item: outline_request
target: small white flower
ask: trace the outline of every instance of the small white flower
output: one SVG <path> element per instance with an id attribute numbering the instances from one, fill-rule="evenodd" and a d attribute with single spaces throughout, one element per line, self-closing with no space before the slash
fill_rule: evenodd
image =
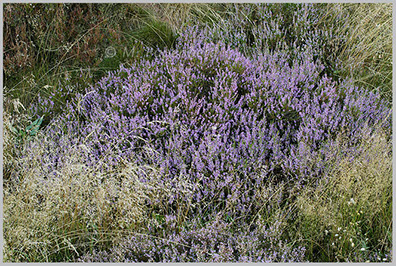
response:
<path id="1" fill-rule="evenodd" d="M 335 237 L 338 237 L 340 235 L 336 234 L 335 233 Z"/>
<path id="2" fill-rule="evenodd" d="M 325 234 L 327 235 L 329 231 L 327 230 L 325 230 Z"/>
<path id="3" fill-rule="evenodd" d="M 386 261 L 387 259 L 388 258 L 383 258 L 383 261 Z"/>
<path id="4" fill-rule="evenodd" d="M 340 227 L 338 227 L 338 231 L 339 231 L 343 228 Z"/>
<path id="5" fill-rule="evenodd" d="M 367 250 L 364 248 L 359 249 L 362 251 L 363 251 Z"/>
<path id="6" fill-rule="evenodd" d="M 351 246 L 354 247 L 356 245 L 352 242 Z"/>
<path id="7" fill-rule="evenodd" d="M 348 203 L 348 205 L 352 204 L 356 204 L 355 200 L 354 200 L 352 197 Z"/>

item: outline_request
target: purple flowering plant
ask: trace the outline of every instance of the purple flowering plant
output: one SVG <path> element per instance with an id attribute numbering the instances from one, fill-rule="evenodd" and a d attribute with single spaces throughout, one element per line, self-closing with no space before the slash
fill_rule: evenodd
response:
<path id="1" fill-rule="evenodd" d="M 181 209 L 177 207 L 177 202 L 195 202 L 195 206 L 188 206 L 184 218 L 184 222 L 198 215 L 205 221 L 209 221 L 218 213 L 223 212 L 234 219 L 243 215 L 247 219 L 235 222 L 238 227 L 250 222 L 263 203 L 258 198 L 258 191 L 274 175 L 279 182 L 287 182 L 289 190 L 298 189 L 308 182 L 320 178 L 326 170 L 326 162 L 335 155 L 330 148 L 335 139 L 336 133 L 342 130 L 351 141 L 348 148 L 353 148 L 366 125 L 373 125 L 384 120 L 383 128 L 390 128 L 389 110 L 374 92 L 368 93 L 351 85 L 347 81 L 337 83 L 325 75 L 321 76 L 323 65 L 313 59 L 312 53 L 307 52 L 290 65 L 287 53 L 277 52 L 260 54 L 255 58 L 250 58 L 220 42 L 214 43 L 205 41 L 206 32 L 198 30 L 180 35 L 176 49 L 163 51 L 153 61 L 144 61 L 129 68 L 123 67 L 105 77 L 67 104 L 63 115 L 47 128 L 47 133 L 58 146 L 52 146 L 45 158 L 56 163 L 50 164 L 46 174 L 50 178 L 56 178 L 56 170 L 62 162 L 62 155 L 68 148 L 83 141 L 94 152 L 81 154 L 87 165 L 95 165 L 102 161 L 102 167 L 115 167 L 122 161 L 132 161 L 139 165 L 152 165 L 160 169 L 161 179 L 169 181 L 176 189 L 179 175 L 186 179 L 193 187 L 191 195 L 176 192 L 168 201 L 174 215 L 180 214 Z M 307 163 L 308 158 L 315 158 L 314 162 Z M 148 155 L 147 149 L 153 151 Z"/>

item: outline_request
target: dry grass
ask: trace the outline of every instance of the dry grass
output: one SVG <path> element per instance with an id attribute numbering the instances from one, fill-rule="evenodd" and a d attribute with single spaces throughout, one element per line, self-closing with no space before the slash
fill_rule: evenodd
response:
<path id="1" fill-rule="evenodd" d="M 391 144 L 386 135 L 378 132 L 373 135 L 364 139 L 359 147 L 360 153 L 354 158 L 346 154 L 340 164 L 335 166 L 328 179 L 323 179 L 318 186 L 305 189 L 298 199 L 297 204 L 301 217 L 299 231 L 301 238 L 311 241 L 311 252 L 321 252 L 328 255 L 321 261 L 366 261 L 377 252 L 382 256 L 390 251 L 392 247 L 392 157 Z"/>
<path id="2" fill-rule="evenodd" d="M 46 164 L 43 160 L 46 151 L 45 147 L 52 142 L 43 131 L 27 144 L 31 148 L 24 151 L 28 156 L 23 159 L 15 157 L 12 182 L 4 183 L 4 255 L 5 261 L 70 261 L 77 256 L 91 248 L 102 248 L 114 241 L 117 237 L 129 232 L 140 232 L 152 217 L 153 209 L 166 209 L 166 205 L 172 194 L 172 185 L 159 182 L 160 176 L 155 168 L 143 166 L 137 166 L 132 163 L 126 163 L 117 169 L 101 170 L 97 167 L 87 167 L 81 159 L 81 153 L 88 152 L 84 146 L 74 147 L 66 151 L 63 158 L 65 164 L 57 169 L 58 178 L 47 178 Z M 11 136 L 5 127 L 5 143 L 8 143 Z M 189 193 L 189 186 L 180 181 L 178 185 L 185 186 L 185 192 Z M 147 182 L 142 183 L 141 178 L 146 178 Z M 8 164 L 8 156 L 4 162 Z"/>

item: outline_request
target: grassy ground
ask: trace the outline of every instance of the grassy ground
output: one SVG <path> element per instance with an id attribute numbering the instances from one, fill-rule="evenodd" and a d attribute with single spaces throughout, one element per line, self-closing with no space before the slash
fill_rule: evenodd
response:
<path id="1" fill-rule="evenodd" d="M 4 261 L 72 261 L 88 252 L 99 249 L 108 249 L 147 223 L 161 223 L 165 218 L 158 210 L 167 207 L 160 202 L 168 200 L 173 184 L 160 185 L 158 168 L 141 166 L 128 162 L 116 169 L 104 170 L 84 165 L 78 156 L 82 151 L 76 148 L 75 153 L 65 155 L 66 165 L 58 169 L 60 178 L 43 183 L 38 174 L 45 165 L 41 160 L 44 144 L 50 141 L 43 128 L 29 135 L 34 119 L 31 104 L 41 98 L 54 100 L 56 106 L 51 115 L 45 116 L 42 126 L 52 123 L 52 118 L 62 112 L 61 107 L 75 95 L 99 80 L 109 71 L 117 69 L 121 64 L 127 66 L 145 58 L 154 58 L 157 49 L 172 48 L 178 35 L 187 26 L 201 23 L 222 29 L 229 14 L 242 6 L 230 4 L 103 4 L 99 5 L 57 4 L 36 5 L 8 4 L 4 6 L 5 32 L 3 139 L 4 237 Z M 344 154 L 340 154 L 341 162 L 330 166 L 332 173 L 318 184 L 308 184 L 303 192 L 294 196 L 295 202 L 282 201 L 283 184 L 271 183 L 262 190 L 262 201 L 276 211 L 259 213 L 257 218 L 264 227 L 276 224 L 291 247 L 299 245 L 306 246 L 305 259 L 312 261 L 390 261 L 389 253 L 392 249 L 392 156 L 390 136 L 380 130 L 364 139 L 357 148 L 360 152 L 353 160 Z M 347 37 L 335 56 L 340 64 L 335 77 L 350 78 L 358 85 L 370 90 L 378 90 L 391 106 L 392 98 L 392 4 L 323 4 L 323 14 L 317 27 L 335 27 L 334 32 Z M 189 207 L 180 202 L 179 224 Z M 144 185 L 137 179 L 141 174 L 151 178 L 152 183 Z M 60 93 L 60 88 L 73 88 L 69 94 Z M 116 195 L 120 198 L 116 207 L 110 199 Z M 189 194 L 188 182 L 178 181 Z M 158 200 L 156 204 L 147 206 L 146 199 Z M 343 24 L 334 24 L 340 17 L 347 17 Z M 346 140 L 340 132 L 339 141 L 340 148 Z M 21 33 L 18 38 L 13 37 L 15 32 Z"/>

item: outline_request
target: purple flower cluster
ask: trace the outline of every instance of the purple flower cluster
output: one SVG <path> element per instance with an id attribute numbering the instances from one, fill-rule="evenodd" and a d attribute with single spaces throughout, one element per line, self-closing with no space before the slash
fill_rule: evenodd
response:
<path id="1" fill-rule="evenodd" d="M 206 42 L 207 30 L 180 35 L 176 49 L 163 51 L 154 60 L 141 62 L 129 68 L 122 67 L 88 89 L 84 95 L 77 95 L 76 100 L 68 105 L 64 113 L 47 131 L 56 144 L 48 148 L 49 169 L 47 175 L 51 175 L 62 161 L 62 156 L 68 149 L 83 144 L 93 152 L 83 154 L 87 165 L 117 166 L 122 161 L 132 161 L 140 165 L 150 164 L 159 168 L 164 180 L 172 181 L 181 175 L 194 186 L 193 202 L 207 202 L 200 207 L 189 211 L 196 214 L 215 213 L 231 205 L 236 207 L 228 214 L 236 216 L 255 212 L 260 205 L 257 199 L 257 190 L 272 176 L 295 187 L 301 187 L 306 181 L 321 177 L 326 169 L 326 162 L 339 152 L 332 149 L 337 134 L 342 131 L 350 142 L 348 148 L 352 148 L 358 142 L 362 131 L 382 121 L 384 128 L 390 128 L 389 110 L 374 93 L 368 93 L 345 82 L 336 82 L 325 76 L 320 76 L 324 66 L 314 60 L 311 52 L 304 53 L 290 63 L 290 54 L 279 52 L 263 54 L 251 59 L 220 42 L 215 44 Z M 170 205 L 180 200 L 189 200 L 176 193 Z"/>
<path id="2" fill-rule="evenodd" d="M 88 262 L 202 262 L 303 262 L 305 249 L 302 247 L 292 248 L 286 243 L 282 243 L 279 239 L 279 229 L 275 226 L 265 229 L 256 229 L 250 232 L 242 231 L 234 232 L 230 232 L 228 225 L 220 220 L 215 220 L 204 227 L 199 226 L 195 223 L 180 231 L 166 223 L 168 227 L 160 237 L 154 236 L 154 234 L 133 234 L 122 240 L 108 251 L 100 250 L 87 253 L 80 257 L 77 261 Z M 169 220 L 176 219 L 173 215 Z"/>

